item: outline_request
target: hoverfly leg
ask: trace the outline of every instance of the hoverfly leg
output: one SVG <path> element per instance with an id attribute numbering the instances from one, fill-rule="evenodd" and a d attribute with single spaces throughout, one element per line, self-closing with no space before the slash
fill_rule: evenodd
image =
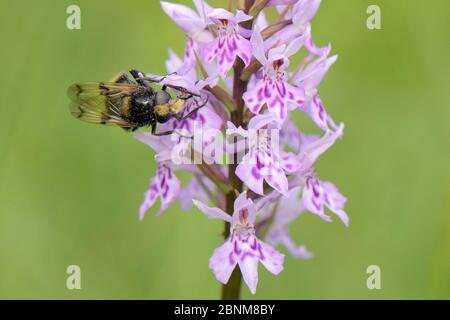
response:
<path id="1" fill-rule="evenodd" d="M 170 135 L 176 131 L 173 130 L 169 130 L 171 131 L 157 132 L 151 133 L 155 136 L 163 136 Z"/>
<path id="2" fill-rule="evenodd" d="M 162 132 L 156 132 L 157 126 L 157 122 L 155 122 L 151 124 L 151 134 L 157 136 L 164 136 L 172 134 L 175 131 L 173 130 Z"/>
<path id="3" fill-rule="evenodd" d="M 137 83 L 142 86 L 146 86 L 147 87 L 148 86 L 146 82 L 140 79 L 136 79 Z"/>
<path id="4" fill-rule="evenodd" d="M 163 76 L 158 79 L 153 78 L 145 76 L 143 73 L 140 73 L 143 76 L 139 76 L 139 73 L 137 72 L 136 71 L 132 73 L 133 77 L 137 80 L 141 80 L 156 83 L 160 83 L 166 79 L 168 77 L 172 75 L 176 75 L 178 73 L 174 72 L 169 74 L 165 76 Z"/>
<path id="5" fill-rule="evenodd" d="M 135 81 L 140 85 L 141 85 L 145 86 L 145 82 L 143 81 L 139 75 L 139 71 L 135 70 L 131 70 L 129 71 Z"/>
<path id="6" fill-rule="evenodd" d="M 180 133 L 175 130 L 169 130 L 171 131 L 157 132 L 152 135 L 159 136 L 165 136 L 170 135 L 174 133 L 176 134 L 180 137 L 189 139 L 193 139 L 193 137 L 191 136 L 187 136 Z"/>
<path id="7" fill-rule="evenodd" d="M 187 100 L 195 96 L 194 95 L 194 94 L 187 91 L 183 91 L 185 92 L 182 92 L 182 94 L 178 96 L 178 98 L 183 100 Z"/>
<path id="8" fill-rule="evenodd" d="M 151 129 L 152 135 L 157 136 L 165 136 L 173 134 L 171 133 L 175 133 L 179 136 L 184 138 L 193 139 L 193 137 L 189 136 L 185 136 L 181 134 L 175 130 L 171 130 L 162 132 L 156 132 L 156 124 L 154 124 Z"/>
<path id="9" fill-rule="evenodd" d="M 182 116 L 178 114 L 173 115 L 176 120 L 181 121 L 186 119 L 193 115 L 195 113 L 206 105 L 208 101 L 208 98 L 207 98 L 204 103 L 199 106 L 198 106 L 192 110 L 187 114 L 183 116 Z"/>

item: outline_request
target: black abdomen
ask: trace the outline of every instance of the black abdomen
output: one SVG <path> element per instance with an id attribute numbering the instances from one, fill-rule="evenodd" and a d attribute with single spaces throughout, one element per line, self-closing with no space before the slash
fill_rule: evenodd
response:
<path id="1" fill-rule="evenodd" d="M 145 96 L 139 96 L 141 97 L 132 98 L 130 105 L 129 110 L 128 120 L 132 123 L 139 127 L 148 126 L 156 122 L 156 117 L 154 111 L 154 101 L 151 97 Z"/>

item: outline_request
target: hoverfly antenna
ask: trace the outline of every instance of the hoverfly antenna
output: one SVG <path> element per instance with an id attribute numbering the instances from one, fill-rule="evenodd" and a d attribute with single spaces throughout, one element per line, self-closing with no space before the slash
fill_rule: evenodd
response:
<path id="1" fill-rule="evenodd" d="M 131 69 L 130 71 L 129 69 L 129 73 L 136 79 L 140 78 L 144 78 L 144 74 L 141 72 L 135 69 Z"/>

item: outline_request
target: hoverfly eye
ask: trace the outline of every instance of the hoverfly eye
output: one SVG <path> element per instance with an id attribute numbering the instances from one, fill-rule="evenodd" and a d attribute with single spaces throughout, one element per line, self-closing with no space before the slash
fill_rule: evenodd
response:
<path id="1" fill-rule="evenodd" d="M 156 104 L 159 105 L 165 104 L 168 103 L 171 97 L 170 96 L 166 91 L 161 90 L 156 92 Z"/>

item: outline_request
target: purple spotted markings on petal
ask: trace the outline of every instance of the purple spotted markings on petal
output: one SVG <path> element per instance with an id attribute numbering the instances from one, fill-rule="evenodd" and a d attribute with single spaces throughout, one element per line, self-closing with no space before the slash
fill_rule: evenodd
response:
<path id="1" fill-rule="evenodd" d="M 328 207 L 332 212 L 336 214 L 347 227 L 349 223 L 349 218 L 343 209 L 347 198 L 340 194 L 336 186 L 330 182 L 324 182 L 318 179 L 317 174 L 313 171 L 306 176 L 304 187 L 303 189 L 302 204 L 304 208 L 320 217 L 324 220 L 329 222 L 331 221 L 331 217 L 324 213 L 324 207 Z"/>
<path id="2" fill-rule="evenodd" d="M 285 194 L 288 190 L 288 185 L 287 174 L 292 173 L 299 169 L 300 165 L 296 154 L 280 150 L 278 135 L 279 130 L 275 127 L 267 128 L 266 126 L 276 122 L 275 118 L 269 115 L 258 115 L 252 118 L 248 126 L 248 131 L 250 135 L 248 152 L 244 156 L 236 169 L 236 174 L 251 190 L 260 195 L 264 194 L 263 187 L 264 181 L 280 193 Z"/>
<path id="3" fill-rule="evenodd" d="M 190 70 L 196 65 L 197 61 L 197 56 L 199 53 L 199 47 L 197 43 L 190 37 L 188 36 L 187 38 L 186 47 L 183 58 L 183 65 L 176 71 L 180 74 L 182 74 Z"/>
<path id="4" fill-rule="evenodd" d="M 274 274 L 280 273 L 283 269 L 284 255 L 277 251 L 273 247 L 258 239 L 256 236 L 254 223 L 256 218 L 256 213 L 253 201 L 247 198 L 246 191 L 239 195 L 235 202 L 235 210 L 232 216 L 230 217 L 218 208 L 211 208 L 198 201 L 194 200 L 194 204 L 202 211 L 211 218 L 218 218 L 230 222 L 230 237 L 221 245 L 215 249 L 210 259 L 209 265 L 219 282 L 226 284 L 227 283 L 236 265 L 239 265 L 245 282 L 252 293 L 255 293 L 258 280 L 258 262 L 260 262 L 265 266 L 267 270 Z"/>
<path id="5" fill-rule="evenodd" d="M 240 33 L 240 29 L 239 22 L 245 21 L 252 18 L 239 11 L 234 17 L 229 11 L 221 9 L 214 9 L 209 15 L 217 30 L 217 37 L 211 42 L 205 46 L 203 54 L 207 63 L 209 63 L 216 59 L 217 61 L 217 71 L 220 76 L 225 79 L 228 72 L 232 67 L 237 57 L 241 58 L 246 66 L 249 64 L 252 56 L 252 50 L 250 41 L 244 38 Z"/>
<path id="6" fill-rule="evenodd" d="M 259 113 L 264 105 L 267 105 L 268 112 L 275 116 L 278 122 L 282 123 L 286 120 L 288 113 L 288 108 L 289 102 L 300 107 L 305 101 L 305 93 L 303 88 L 288 83 L 288 79 L 286 70 L 289 64 L 289 56 L 293 54 L 296 47 L 301 47 L 301 39 L 298 39 L 288 46 L 284 45 L 270 49 L 268 53 L 266 54 L 262 37 L 258 30 L 255 30 L 251 39 L 254 52 L 256 57 L 262 65 L 262 71 L 258 79 L 258 74 L 254 76 L 256 78 L 251 81 L 252 86 L 244 93 L 243 98 L 249 110 L 255 114 Z"/>
<path id="7" fill-rule="evenodd" d="M 267 104 L 268 110 L 273 115 L 282 123 L 286 119 L 288 110 L 288 103 L 291 102 L 297 105 L 302 105 L 305 99 L 304 92 L 302 88 L 291 85 L 287 82 L 285 71 L 281 67 L 281 63 L 278 59 L 270 66 L 265 68 L 264 71 L 263 78 L 258 85 L 244 94 L 244 100 L 249 108 L 253 113 L 258 114 L 264 104 Z"/>
<path id="8" fill-rule="evenodd" d="M 330 126 L 335 130 L 336 126 L 326 110 L 319 96 L 317 88 L 326 73 L 336 60 L 338 56 L 327 57 L 326 54 L 315 59 L 303 66 L 302 70 L 295 76 L 293 82 L 305 89 L 306 97 L 305 103 L 299 106 L 300 110 L 308 114 L 318 128 L 328 131 Z"/>
<path id="9" fill-rule="evenodd" d="M 180 192 L 180 182 L 177 178 L 173 173 L 172 169 L 167 162 L 158 163 L 158 165 L 156 176 L 151 180 L 149 189 L 145 193 L 143 202 L 140 207 L 139 212 L 140 219 L 144 219 L 143 218 L 147 210 L 152 207 L 158 197 L 161 203 L 160 210 L 156 214 L 158 215 L 164 212 L 169 206 L 178 196 Z"/>

